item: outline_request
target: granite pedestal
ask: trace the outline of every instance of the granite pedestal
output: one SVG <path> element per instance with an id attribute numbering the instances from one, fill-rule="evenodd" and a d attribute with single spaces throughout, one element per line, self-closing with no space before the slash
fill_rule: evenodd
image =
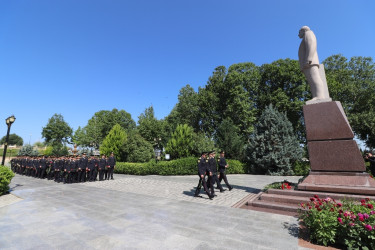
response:
<path id="1" fill-rule="evenodd" d="M 366 171 L 365 164 L 356 142 L 353 140 L 354 135 L 340 102 L 325 102 L 316 104 L 306 105 L 303 107 L 306 129 L 306 135 L 311 168 L 310 173 L 302 183 L 298 185 L 298 189 L 300 190 L 354 194 L 360 194 L 375 195 L 375 181 Z"/>

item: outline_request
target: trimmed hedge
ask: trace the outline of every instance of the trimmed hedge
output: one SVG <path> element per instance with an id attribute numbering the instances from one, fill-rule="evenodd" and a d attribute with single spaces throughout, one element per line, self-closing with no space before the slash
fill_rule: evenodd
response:
<path id="1" fill-rule="evenodd" d="M 14 176 L 14 174 L 8 167 L 1 165 L 0 166 L 0 195 L 2 195 L 8 192 L 9 188 L 9 183 L 10 185 L 11 180 Z"/>
<path id="2" fill-rule="evenodd" d="M 123 174 L 138 175 L 197 175 L 197 164 L 198 158 L 194 157 L 188 157 L 175 160 L 167 161 L 162 161 L 156 162 L 154 159 L 146 163 L 137 163 L 117 162 L 116 164 L 115 173 Z M 248 169 L 244 164 L 237 160 L 227 160 L 229 166 L 227 170 L 227 174 L 243 174 L 248 173 Z"/>

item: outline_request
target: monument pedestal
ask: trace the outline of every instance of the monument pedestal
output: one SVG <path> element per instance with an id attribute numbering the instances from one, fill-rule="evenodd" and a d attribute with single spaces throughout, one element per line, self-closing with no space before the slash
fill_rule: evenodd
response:
<path id="1" fill-rule="evenodd" d="M 353 140 L 354 136 L 346 116 L 340 102 L 326 102 L 307 105 L 303 107 L 306 129 L 306 135 L 311 168 L 310 173 L 302 183 L 298 185 L 298 190 L 355 194 L 375 195 L 375 180 L 368 175 L 365 171 L 365 164 L 356 142 Z"/>

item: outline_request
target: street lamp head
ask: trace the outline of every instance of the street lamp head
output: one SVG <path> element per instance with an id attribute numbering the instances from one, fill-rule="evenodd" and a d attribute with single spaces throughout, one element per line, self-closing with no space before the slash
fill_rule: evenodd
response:
<path id="1" fill-rule="evenodd" d="M 11 116 L 6 119 L 6 124 L 9 126 L 14 122 L 16 118 L 15 119 L 14 115 Z"/>

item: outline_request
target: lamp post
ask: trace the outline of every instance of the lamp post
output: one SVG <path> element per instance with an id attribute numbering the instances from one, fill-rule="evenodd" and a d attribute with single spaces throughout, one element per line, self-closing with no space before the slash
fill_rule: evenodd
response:
<path id="1" fill-rule="evenodd" d="M 7 131 L 6 140 L 5 142 L 3 156 L 2 161 L 2 165 L 4 165 L 6 154 L 8 143 L 9 138 L 10 128 L 12 124 L 16 119 L 13 114 L 12 116 L 11 116 L 6 119 L 6 123 L 8 127 Z"/>

